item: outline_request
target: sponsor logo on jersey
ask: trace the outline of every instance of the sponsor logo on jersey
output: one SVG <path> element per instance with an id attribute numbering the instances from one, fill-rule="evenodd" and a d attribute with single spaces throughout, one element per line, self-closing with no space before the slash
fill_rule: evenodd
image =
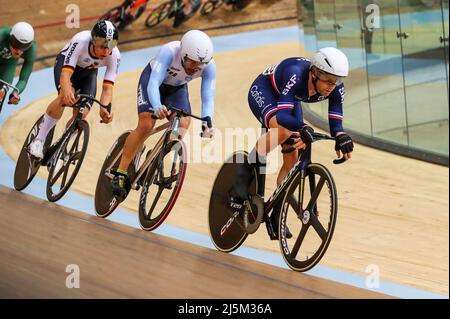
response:
<path id="1" fill-rule="evenodd" d="M 258 87 L 257 85 L 253 85 L 250 90 L 251 95 L 254 99 L 257 104 L 260 108 L 263 108 L 265 104 L 264 97 L 262 91 L 258 91 Z"/>
<path id="2" fill-rule="evenodd" d="M 70 60 L 72 55 L 78 44 L 78 42 L 74 42 L 70 48 L 70 49 L 67 55 L 66 54 L 65 64 L 70 64 Z"/>
<path id="3" fill-rule="evenodd" d="M 146 105 L 147 104 L 145 100 L 144 101 L 143 91 L 141 85 L 139 85 L 138 90 L 138 95 L 137 100 L 138 98 L 138 104 L 139 106 L 144 105 Z"/>
<path id="4" fill-rule="evenodd" d="M 0 50 L 0 57 L 4 59 L 10 59 L 12 56 L 11 51 L 7 48 L 2 48 L 4 49 Z"/>
<path id="5" fill-rule="evenodd" d="M 339 90 L 338 90 L 341 96 L 341 103 L 342 105 L 344 101 L 345 89 L 343 85 L 340 89 L 339 87 Z"/>
<path id="6" fill-rule="evenodd" d="M 296 74 L 294 74 L 290 79 L 286 85 L 282 92 L 283 95 L 287 95 L 292 87 L 297 83 Z"/>

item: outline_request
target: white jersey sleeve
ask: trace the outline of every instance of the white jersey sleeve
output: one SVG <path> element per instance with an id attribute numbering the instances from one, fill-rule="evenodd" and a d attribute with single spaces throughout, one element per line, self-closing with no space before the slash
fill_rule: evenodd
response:
<path id="1" fill-rule="evenodd" d="M 118 71 L 120 63 L 120 52 L 119 50 L 116 46 L 112 51 L 111 55 L 107 58 L 106 65 L 107 69 L 104 76 L 103 84 L 106 85 L 114 85 L 115 80 L 118 73 Z"/>

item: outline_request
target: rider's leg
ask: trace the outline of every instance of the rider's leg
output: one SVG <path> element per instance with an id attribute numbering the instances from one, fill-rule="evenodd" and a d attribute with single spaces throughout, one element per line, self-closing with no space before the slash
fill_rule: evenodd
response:
<path id="1" fill-rule="evenodd" d="M 131 162 L 146 140 L 149 136 L 156 122 L 156 120 L 152 118 L 153 108 L 150 102 L 147 89 L 152 70 L 150 65 L 147 65 L 140 76 L 137 93 L 138 111 L 138 124 L 135 130 L 131 132 L 125 141 L 120 163 L 117 169 L 113 172 L 115 175 L 111 183 L 113 192 L 118 198 L 121 201 L 125 199 L 130 189 L 130 181 L 127 175 L 128 168 Z M 164 92 L 162 92 L 160 87 L 161 101 L 164 97 Z"/>
<path id="2" fill-rule="evenodd" d="M 143 144 L 150 134 L 155 124 L 156 120 L 151 117 L 152 113 L 148 112 L 139 113 L 139 120 L 136 129 L 131 132 L 125 141 L 120 163 L 117 169 L 113 172 L 115 175 L 111 183 L 114 195 L 116 195 L 119 201 L 122 201 L 126 198 L 131 187 L 131 181 L 129 180 L 127 171 L 130 164 L 134 157 L 141 148 Z"/>
<path id="3" fill-rule="evenodd" d="M 274 139 L 278 139 L 275 133 L 270 130 L 260 136 L 254 148 L 249 155 L 249 163 L 242 163 L 242 165 L 237 165 L 237 169 L 236 182 L 231 192 L 232 197 L 238 199 L 238 201 L 245 201 L 248 197 L 248 188 L 252 175 L 252 169 L 259 169 L 264 165 L 266 154 L 276 147 L 277 143 L 270 142 Z M 273 124 L 272 120 L 277 111 L 277 97 L 274 92 L 269 81 L 264 76 L 260 76 L 251 84 L 248 94 L 248 104 L 253 114 L 258 120 L 264 128 L 270 128 Z"/>
<path id="4" fill-rule="evenodd" d="M 141 148 L 146 139 L 149 137 L 151 132 L 154 127 L 156 120 L 151 117 L 152 113 L 148 112 L 144 112 L 139 114 L 138 124 L 135 130 L 130 133 L 125 142 L 121 159 L 120 163 L 117 170 L 120 172 L 126 173 L 128 169 L 129 165 L 137 153 Z"/>

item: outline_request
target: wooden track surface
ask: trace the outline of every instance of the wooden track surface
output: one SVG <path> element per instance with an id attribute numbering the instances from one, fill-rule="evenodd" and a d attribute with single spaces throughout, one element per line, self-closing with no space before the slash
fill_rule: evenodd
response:
<path id="1" fill-rule="evenodd" d="M 302 298 L 386 298 L 386 296 L 361 289 L 340 284 L 253 261 L 185 243 L 159 235 L 147 233 L 55 205 L 0 186 L 0 257 L 0 298 L 213 298 Z M 66 288 L 67 277 L 74 274 L 74 264 L 79 268 L 79 288 Z M 68 283 L 75 283 L 69 278 Z"/>
<path id="2" fill-rule="evenodd" d="M 316 144 L 313 159 L 327 165 L 334 175 L 339 195 L 339 214 L 335 233 L 331 245 L 320 264 L 366 276 L 366 268 L 376 264 L 380 270 L 381 279 L 416 287 L 443 294 L 448 294 L 448 168 L 406 158 L 358 145 L 350 162 L 339 166 L 332 165 L 331 161 L 335 156 L 332 143 L 325 142 Z M 215 125 L 221 130 L 228 127 L 257 128 L 257 123 L 246 104 L 248 86 L 254 77 L 268 66 L 286 56 L 298 55 L 299 45 L 293 42 L 219 54 L 216 57 L 218 70 Z M 91 139 L 87 156 L 72 189 L 91 196 L 94 192 L 98 173 L 106 153 L 115 138 L 124 130 L 135 127 L 137 118 L 135 90 L 140 72 L 136 70 L 119 75 L 115 89 L 115 120 L 110 126 L 99 125 L 96 112 L 90 115 Z M 185 183 L 174 210 L 165 222 L 208 235 L 207 216 L 210 189 L 220 164 L 190 163 L 188 167 Z M 32 123 L 45 109 L 50 97 L 34 103 L 10 118 L 1 130 L 0 142 L 10 157 L 16 160 L 20 146 Z M 261 228 L 257 233 L 246 240 L 247 245 L 271 251 L 279 251 L 278 243 L 269 241 L 266 232 Z M 191 100 L 194 112 L 199 113 L 199 91 L 200 81 L 193 81 L 190 86 Z M 137 194 L 132 194 L 122 205 L 134 211 L 137 207 Z M 274 190 L 276 174 L 270 174 L 267 183 L 268 191 Z M 202 141 L 203 146 L 213 143 L 221 143 L 218 137 L 214 142 Z M 192 132 L 193 142 L 198 134 Z M 45 171 L 41 170 L 41 174 L 45 177 Z"/>

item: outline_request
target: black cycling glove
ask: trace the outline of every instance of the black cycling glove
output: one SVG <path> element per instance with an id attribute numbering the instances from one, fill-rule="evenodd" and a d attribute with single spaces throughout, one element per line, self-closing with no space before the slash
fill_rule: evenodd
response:
<path id="1" fill-rule="evenodd" d="M 313 142 L 314 138 L 313 136 L 314 130 L 313 128 L 307 125 L 304 125 L 299 131 L 301 140 L 306 144 L 310 144 Z"/>
<path id="2" fill-rule="evenodd" d="M 344 133 L 337 136 L 336 135 L 335 142 L 335 149 L 336 151 L 340 151 L 344 154 L 352 152 L 354 147 L 353 144 L 353 142 L 351 138 L 348 134 Z"/>

